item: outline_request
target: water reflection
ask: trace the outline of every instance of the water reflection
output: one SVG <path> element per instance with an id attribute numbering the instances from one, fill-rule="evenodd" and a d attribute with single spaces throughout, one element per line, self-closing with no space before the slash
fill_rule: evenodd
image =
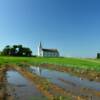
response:
<path id="1" fill-rule="evenodd" d="M 16 71 L 10 70 L 11 71 L 7 71 L 6 75 L 7 73 L 7 79 L 8 83 L 7 87 L 10 88 L 11 92 L 10 90 L 10 95 L 14 96 L 14 100 L 31 100 L 31 97 L 32 98 L 37 97 L 41 99 L 37 99 L 40 100 L 41 100 L 42 97 L 42 99 L 46 100 L 43 95 L 42 95 L 40 91 L 39 92 L 33 83 L 32 83 L 21 75 L 21 74 Z M 35 99 L 32 99 L 33 100 Z"/>
<path id="2" fill-rule="evenodd" d="M 35 73 L 41 76 L 42 74 L 42 68 L 38 67 L 34 68 L 33 66 L 29 66 L 31 67 L 27 69 L 30 70 L 30 71 Z"/>
<path id="3" fill-rule="evenodd" d="M 82 92 L 81 89 L 83 88 L 92 89 L 100 92 L 100 83 L 98 82 L 92 82 L 88 80 L 82 79 L 84 80 L 80 80 L 80 78 L 75 76 L 73 76 L 67 73 L 56 71 L 42 68 L 33 66 L 29 66 L 31 67 L 27 67 L 27 71 L 28 69 L 29 71 L 38 75 L 42 77 L 45 77 L 46 78 L 51 82 L 58 85 L 59 86 L 63 88 L 67 91 L 70 91 L 77 95 L 83 95 L 87 96 L 88 94 L 90 97 L 91 93 L 92 92 L 86 93 L 88 92 Z M 98 98 L 97 100 L 99 100 Z M 95 99 L 95 96 L 94 97 Z"/>

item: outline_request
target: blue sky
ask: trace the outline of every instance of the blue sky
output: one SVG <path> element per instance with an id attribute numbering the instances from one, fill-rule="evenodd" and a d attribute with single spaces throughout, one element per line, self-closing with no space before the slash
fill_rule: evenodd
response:
<path id="1" fill-rule="evenodd" d="M 42 42 L 44 47 L 51 48 L 58 48 L 61 54 L 62 55 L 66 56 L 83 57 L 95 57 L 97 52 L 100 52 L 100 0 L 0 0 L 0 47 L 1 51 L 4 47 L 4 46 L 10 44 L 10 45 L 17 44 L 22 44 L 31 48 L 32 49 L 34 54 L 37 52 L 37 46 L 41 40 Z"/>

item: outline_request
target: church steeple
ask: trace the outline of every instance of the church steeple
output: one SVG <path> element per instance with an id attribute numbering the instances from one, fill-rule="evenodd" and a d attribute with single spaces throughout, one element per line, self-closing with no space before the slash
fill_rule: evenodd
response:
<path id="1" fill-rule="evenodd" d="M 38 48 L 38 56 L 41 56 L 42 47 L 42 43 L 40 41 Z"/>
<path id="2" fill-rule="evenodd" d="M 39 48 L 42 49 L 42 43 L 40 41 Z"/>

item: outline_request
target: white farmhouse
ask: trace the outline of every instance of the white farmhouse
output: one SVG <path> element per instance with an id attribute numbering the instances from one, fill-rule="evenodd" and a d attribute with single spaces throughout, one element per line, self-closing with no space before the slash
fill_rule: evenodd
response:
<path id="1" fill-rule="evenodd" d="M 38 47 L 38 56 L 43 57 L 59 57 L 59 51 L 56 49 L 51 49 L 43 48 L 41 42 L 40 43 Z"/>

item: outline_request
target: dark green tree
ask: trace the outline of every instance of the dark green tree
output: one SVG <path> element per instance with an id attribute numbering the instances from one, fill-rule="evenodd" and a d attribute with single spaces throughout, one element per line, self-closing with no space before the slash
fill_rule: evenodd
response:
<path id="1" fill-rule="evenodd" d="M 23 50 L 23 56 L 31 56 L 32 54 L 32 50 L 31 52 L 30 48 L 28 48 L 24 47 Z"/>
<path id="2" fill-rule="evenodd" d="M 4 55 L 17 56 L 32 56 L 32 52 L 30 48 L 24 47 L 21 45 L 14 45 L 11 47 L 8 45 L 3 49 L 2 54 Z"/>
<path id="3" fill-rule="evenodd" d="M 22 56 L 23 54 L 23 46 L 21 45 L 17 45 L 18 52 L 17 53 L 18 56 Z"/>
<path id="4" fill-rule="evenodd" d="M 10 55 L 10 50 L 11 48 L 8 44 L 3 50 L 2 55 Z"/>

